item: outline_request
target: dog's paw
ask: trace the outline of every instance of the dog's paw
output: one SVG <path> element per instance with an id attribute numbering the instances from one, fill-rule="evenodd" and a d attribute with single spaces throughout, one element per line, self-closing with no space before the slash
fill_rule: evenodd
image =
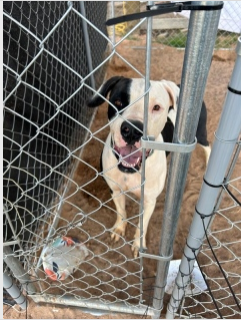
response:
<path id="1" fill-rule="evenodd" d="M 140 248 L 136 246 L 133 245 L 135 244 L 133 244 L 131 249 L 133 253 L 134 258 L 136 259 L 138 257 L 139 251 Z"/>
<path id="2" fill-rule="evenodd" d="M 115 242 L 119 241 L 121 235 L 122 236 L 124 237 L 127 223 L 125 222 L 122 223 L 120 225 L 119 222 L 117 226 L 116 227 L 116 223 L 112 229 L 111 239 Z"/>
<path id="3" fill-rule="evenodd" d="M 135 239 L 133 243 L 132 248 L 131 247 L 133 254 L 134 258 L 137 258 L 140 250 L 140 239 Z M 146 251 L 147 250 L 145 241 L 143 241 L 143 251 Z"/>

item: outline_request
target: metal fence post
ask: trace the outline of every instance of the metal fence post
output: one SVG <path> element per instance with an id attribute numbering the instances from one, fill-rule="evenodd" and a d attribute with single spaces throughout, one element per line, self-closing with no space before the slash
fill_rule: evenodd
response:
<path id="1" fill-rule="evenodd" d="M 94 89 L 96 89 L 94 76 L 91 72 L 93 71 L 92 57 L 91 53 L 89 37 L 88 28 L 88 26 L 85 20 L 83 18 L 82 20 L 82 25 L 84 37 L 85 45 L 87 60 L 89 71 L 89 73 L 91 73 L 90 77 L 91 87 Z M 80 13 L 86 18 L 85 5 L 83 1 L 80 1 Z"/>
<path id="2" fill-rule="evenodd" d="M 7 289 L 6 290 L 16 302 L 17 303 L 18 303 L 21 308 L 21 309 L 25 310 L 27 307 L 27 301 L 19 289 L 13 282 L 12 278 L 10 277 L 5 273 L 3 273 L 3 288 Z"/>
<path id="3" fill-rule="evenodd" d="M 13 252 L 9 246 L 3 246 L 3 260 L 11 270 L 12 271 L 15 278 L 19 280 L 23 287 L 25 291 L 29 294 L 35 294 L 36 292 L 35 286 L 33 285 L 29 276 L 25 270 L 24 269 L 20 261 L 15 257 Z"/>
<path id="4" fill-rule="evenodd" d="M 147 133 L 148 111 L 149 100 L 150 78 L 151 57 L 152 39 L 152 18 L 147 18 L 147 22 L 146 45 L 146 54 L 145 77 L 145 85 L 144 108 L 144 119 L 143 134 L 143 138 L 146 139 L 147 137 Z M 141 235 L 143 235 L 143 225 L 144 203 L 144 196 L 145 188 L 144 184 L 145 180 L 145 162 L 144 160 L 142 164 L 141 179 L 141 190 L 140 213 L 140 227 Z M 141 236 L 140 245 L 140 251 L 143 251 L 143 239 Z M 145 159 L 146 150 L 147 149 L 143 148 L 142 153 L 142 159 Z M 143 264 L 143 260 L 141 257 L 140 262 L 140 266 L 142 270 Z M 148 1 L 148 5 L 152 5 L 154 1 Z M 142 276 L 141 274 L 141 281 L 143 281 Z"/>
<path id="5" fill-rule="evenodd" d="M 208 227 L 213 215 L 215 206 L 223 184 L 226 173 L 238 140 L 241 129 L 241 112 L 240 114 L 241 99 L 241 37 L 239 37 L 237 49 L 237 57 L 229 85 L 227 94 L 219 124 L 216 134 L 208 166 L 200 193 L 191 227 L 189 233 L 183 256 L 177 277 L 171 299 L 168 306 L 167 318 L 172 318 L 177 310 L 184 293 L 185 288 L 189 282 L 191 273 L 193 269 L 193 265 L 195 261 L 195 257 L 198 253 L 202 244 L 203 239 L 205 235 L 205 231 Z"/>
<path id="6" fill-rule="evenodd" d="M 179 111 L 177 117 L 173 141 L 175 143 L 190 144 L 194 141 L 203 99 L 204 92 L 216 37 L 220 14 L 220 10 L 208 11 L 192 11 L 189 23 L 188 34 L 183 67 L 179 104 Z M 177 226 L 189 163 L 191 154 L 175 153 L 171 157 L 170 168 L 167 181 L 167 194 L 165 203 L 161 237 L 159 249 L 159 255 L 164 257 L 171 256 Z M 169 266 L 169 262 L 163 261 L 158 261 L 154 293 L 153 306 L 156 309 L 155 314 L 155 318 L 159 318 L 162 308 L 166 282 Z M 210 1 L 200 2 L 198 1 L 191 4 L 196 5 L 205 5 L 209 6 L 218 5 L 223 1 Z"/>

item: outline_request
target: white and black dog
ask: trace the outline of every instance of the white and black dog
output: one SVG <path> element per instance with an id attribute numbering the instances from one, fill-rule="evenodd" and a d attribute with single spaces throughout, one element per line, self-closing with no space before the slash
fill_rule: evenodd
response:
<path id="1" fill-rule="evenodd" d="M 141 138 L 143 134 L 144 110 L 144 99 L 143 95 L 145 87 L 145 83 L 144 79 L 132 79 L 119 76 L 115 76 L 106 81 L 92 98 L 86 103 L 90 107 L 95 107 L 99 106 L 105 102 L 105 98 L 109 101 L 108 112 L 110 131 L 103 150 L 101 163 L 104 177 L 112 192 L 112 197 L 116 206 L 117 214 L 117 220 L 113 227 L 111 236 L 115 241 L 119 240 L 120 236 L 124 236 L 127 223 L 127 217 L 125 207 L 125 193 L 129 191 L 139 197 L 141 194 L 141 170 L 142 160 Z M 176 118 L 177 104 L 180 89 L 174 82 L 163 80 L 161 81 L 150 81 L 147 132 L 147 136 L 155 136 L 155 141 L 166 142 L 172 142 L 174 126 Z M 165 151 L 146 150 L 145 175 L 144 211 L 143 220 L 143 246 L 146 247 L 146 235 L 148 224 L 155 207 L 157 197 L 162 191 L 164 187 L 167 172 L 166 155 Z M 206 122 L 207 116 L 205 103 L 203 103 L 202 109 L 196 135 L 198 143 L 204 148 L 207 162 L 210 152 L 210 148 L 207 139 Z M 132 249 L 134 253 L 134 257 L 137 257 L 140 246 L 140 222 L 135 233 Z"/>

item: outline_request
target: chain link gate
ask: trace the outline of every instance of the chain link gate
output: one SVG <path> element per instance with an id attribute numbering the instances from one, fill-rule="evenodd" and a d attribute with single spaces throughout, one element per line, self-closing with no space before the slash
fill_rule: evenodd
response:
<path id="1" fill-rule="evenodd" d="M 103 142 L 98 135 L 98 131 L 94 133 L 90 130 L 93 117 L 93 110 L 87 108 L 85 103 L 92 93 L 103 81 L 107 64 L 113 53 L 108 51 L 108 44 L 112 45 L 108 37 L 105 25 L 107 10 L 107 2 L 4 2 L 4 194 L 4 266 L 5 274 L 11 274 L 22 289 L 37 302 L 43 301 L 80 306 L 85 308 L 127 312 L 143 314 L 147 308 L 139 305 L 141 293 L 141 269 L 139 259 L 134 259 L 132 252 L 127 256 L 121 252 L 123 247 L 127 245 L 123 238 L 121 244 L 113 246 L 107 241 L 110 228 L 103 223 L 99 209 L 114 211 L 108 198 L 104 201 L 96 197 L 91 183 L 100 177 L 98 170 L 84 160 L 84 147 L 91 148 L 92 141 L 98 141 L 103 148 Z M 65 281 L 51 281 L 43 270 L 43 249 L 57 238 L 64 236 L 76 238 L 87 247 L 88 256 L 76 271 Z M 138 208 L 139 203 L 131 197 L 130 198 Z M 83 211 L 83 205 L 88 202 L 87 210 Z M 93 151 L 93 158 L 97 157 Z"/>
<path id="2" fill-rule="evenodd" d="M 4 140 L 4 237 L 4 252 L 5 270 L 20 282 L 21 287 L 37 302 L 50 302 L 83 307 L 91 312 L 95 309 L 99 310 L 155 315 L 160 311 L 160 307 L 151 308 L 152 298 L 146 289 L 143 277 L 143 254 L 135 260 L 130 249 L 133 241 L 132 233 L 142 213 L 142 204 L 127 192 L 128 207 L 134 213 L 127 219 L 131 230 L 114 245 L 109 236 L 116 212 L 109 191 L 102 179 L 96 160 L 96 153 L 100 154 L 103 147 L 108 126 L 93 128 L 93 111 L 85 107 L 85 102 L 100 85 L 103 81 L 108 62 L 114 54 L 118 55 L 115 49 L 122 40 L 115 42 L 115 32 L 108 38 L 104 23 L 106 19 L 107 2 L 68 2 L 35 2 L 5 3 L 4 8 Z M 55 239 L 64 236 L 76 238 L 88 248 L 88 255 L 73 274 L 63 281 L 52 281 L 46 276 L 42 266 L 42 250 Z M 132 66 L 139 76 L 149 81 L 148 57 L 145 76 Z M 146 43 L 150 46 L 151 30 L 150 25 Z M 113 16 L 114 9 L 110 7 L 108 15 Z M 95 190 L 97 180 L 102 190 Z M 146 254 L 150 260 L 160 258 Z M 134 27 L 135 31 L 144 22 L 142 21 Z M 124 57 L 118 56 L 128 64 Z M 148 93 L 148 86 L 143 95 Z"/>

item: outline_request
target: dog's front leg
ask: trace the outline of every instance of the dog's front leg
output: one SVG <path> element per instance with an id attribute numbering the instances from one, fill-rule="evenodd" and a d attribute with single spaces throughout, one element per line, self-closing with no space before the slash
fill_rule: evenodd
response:
<path id="1" fill-rule="evenodd" d="M 111 238 L 112 239 L 116 242 L 120 239 L 120 236 L 124 236 L 127 223 L 126 218 L 127 217 L 125 207 L 125 195 L 119 191 L 113 191 L 112 196 L 112 198 L 115 204 L 117 212 L 117 219 L 112 229 L 112 233 Z"/>
<path id="2" fill-rule="evenodd" d="M 143 224 L 143 241 L 142 239 L 143 248 L 146 248 L 146 235 L 149 222 L 150 219 L 155 208 L 156 202 L 156 200 L 151 200 L 153 201 L 148 200 L 150 201 L 144 201 L 144 205 Z M 134 258 L 137 258 L 139 252 L 140 246 L 140 224 L 140 220 L 136 230 L 132 247 L 133 255 L 134 253 Z"/>

